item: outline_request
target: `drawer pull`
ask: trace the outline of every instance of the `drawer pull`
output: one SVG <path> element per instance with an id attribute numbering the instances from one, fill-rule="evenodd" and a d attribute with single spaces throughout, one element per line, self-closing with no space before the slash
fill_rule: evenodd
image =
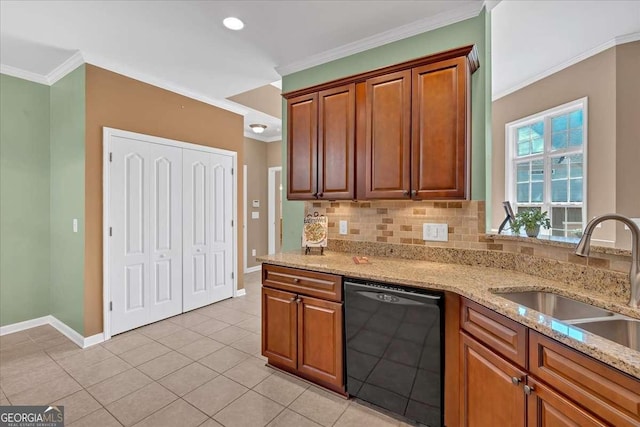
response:
<path id="1" fill-rule="evenodd" d="M 530 395 L 535 391 L 534 387 L 527 385 L 524 386 L 524 391 L 526 395 Z"/>
<path id="2" fill-rule="evenodd" d="M 516 377 L 512 377 L 511 380 L 514 385 L 518 385 L 522 380 L 520 378 Z"/>
<path id="3" fill-rule="evenodd" d="M 297 283 L 301 280 L 298 278 L 294 278 L 293 281 L 295 283 Z"/>

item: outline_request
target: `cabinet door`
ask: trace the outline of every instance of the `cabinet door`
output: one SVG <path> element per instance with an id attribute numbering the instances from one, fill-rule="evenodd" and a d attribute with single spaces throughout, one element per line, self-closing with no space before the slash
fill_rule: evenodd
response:
<path id="1" fill-rule="evenodd" d="M 411 71 L 407 70 L 369 79 L 366 83 L 366 95 L 365 180 L 365 198 L 376 199 L 410 198 L 411 96 Z"/>
<path id="2" fill-rule="evenodd" d="M 342 304 L 308 297 L 300 297 L 298 316 L 298 371 L 311 380 L 318 380 L 328 384 L 340 387 L 344 384 L 343 373 L 343 367 Z"/>
<path id="3" fill-rule="evenodd" d="M 319 92 L 318 103 L 318 198 L 331 200 L 340 199 L 354 199 L 355 157 L 355 83 Z"/>
<path id="4" fill-rule="evenodd" d="M 470 110 L 469 74 L 466 57 L 461 57 L 419 67 L 413 69 L 412 100 L 412 190 L 416 191 L 412 197 L 420 199 L 463 199 L 468 197 L 468 138 Z"/>
<path id="5" fill-rule="evenodd" d="M 288 176 L 287 197 L 291 200 L 315 199 L 317 194 L 317 129 L 318 93 L 314 93 L 293 98 L 288 100 L 287 112 L 288 126 L 288 133 L 287 137 L 288 143 Z"/>
<path id="6" fill-rule="evenodd" d="M 528 427 L 560 427 L 569 426 L 592 427 L 604 427 L 608 425 L 602 422 L 591 414 L 577 405 L 536 380 L 529 378 L 526 384 L 533 389 L 528 397 L 527 407 L 528 417 Z"/>
<path id="7" fill-rule="evenodd" d="M 523 383 L 526 373 L 522 371 L 461 331 L 461 377 L 460 392 L 461 400 L 460 405 L 462 425 L 484 427 L 489 426 L 514 427 L 526 425 L 526 396 L 523 389 Z"/>
<path id="8" fill-rule="evenodd" d="M 262 355 L 268 358 L 271 363 L 296 370 L 297 362 L 297 351 L 296 318 L 297 310 L 296 295 L 292 293 L 279 291 L 264 287 L 262 289 Z"/>

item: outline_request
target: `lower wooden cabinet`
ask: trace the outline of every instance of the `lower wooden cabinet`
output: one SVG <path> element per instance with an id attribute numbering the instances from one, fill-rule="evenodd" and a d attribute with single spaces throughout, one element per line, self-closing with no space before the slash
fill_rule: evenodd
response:
<path id="1" fill-rule="evenodd" d="M 514 427 L 525 426 L 526 397 L 523 391 L 522 382 L 527 374 L 466 334 L 462 332 L 460 338 L 461 346 L 461 421 L 463 426 L 490 427 L 488 426 Z"/>
<path id="2" fill-rule="evenodd" d="M 343 321 L 342 304 L 269 288 L 262 287 L 262 355 L 268 358 L 270 364 L 289 371 L 338 392 L 344 393 L 343 356 Z"/>

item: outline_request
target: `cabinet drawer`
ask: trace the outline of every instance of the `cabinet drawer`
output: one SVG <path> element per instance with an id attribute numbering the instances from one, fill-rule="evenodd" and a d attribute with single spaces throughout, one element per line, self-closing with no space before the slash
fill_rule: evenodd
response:
<path id="1" fill-rule="evenodd" d="M 267 264 L 263 264 L 262 269 L 262 281 L 263 285 L 274 288 L 333 301 L 342 302 L 342 277 L 335 275 L 304 270 Z"/>
<path id="2" fill-rule="evenodd" d="M 526 368 L 527 363 L 527 328 L 520 324 L 486 308 L 467 299 L 463 298 L 461 306 L 461 328 L 477 338 L 486 345 L 521 367 Z"/>
<path id="3" fill-rule="evenodd" d="M 531 331 L 529 336 L 530 360 L 530 369 L 531 374 L 543 381 L 609 423 L 616 426 L 640 426 L 640 382 L 602 363 L 582 354 L 536 332 Z"/>

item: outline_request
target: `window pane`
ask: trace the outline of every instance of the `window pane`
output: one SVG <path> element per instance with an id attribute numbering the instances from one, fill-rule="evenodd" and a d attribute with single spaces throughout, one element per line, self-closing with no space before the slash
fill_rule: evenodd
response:
<path id="1" fill-rule="evenodd" d="M 582 208 L 577 208 L 553 207 L 551 211 L 552 236 L 573 237 L 580 237 L 582 232 Z"/>
<path id="2" fill-rule="evenodd" d="M 552 198 L 552 202 L 568 202 L 567 187 L 567 179 L 564 180 L 552 180 L 551 186 Z"/>
<path id="3" fill-rule="evenodd" d="M 580 177 L 580 179 L 570 179 L 570 202 L 582 202 L 583 196 L 583 181 Z"/>
<path id="4" fill-rule="evenodd" d="M 530 129 L 529 125 L 524 127 L 518 128 L 517 133 L 518 131 L 518 140 L 521 141 L 529 141 L 530 137 Z"/>
<path id="5" fill-rule="evenodd" d="M 551 211 L 551 216 L 552 236 L 564 236 L 565 232 L 564 228 L 565 220 L 565 208 L 561 207 L 553 207 Z"/>
<path id="6" fill-rule="evenodd" d="M 569 156 L 570 164 L 570 178 L 583 178 L 583 154 L 577 154 L 575 155 Z"/>
<path id="7" fill-rule="evenodd" d="M 567 217 L 568 221 L 573 222 L 582 222 L 582 208 L 567 208 Z"/>
<path id="8" fill-rule="evenodd" d="M 525 156 L 530 154 L 530 144 L 528 140 L 524 142 L 518 142 L 518 156 Z"/>
<path id="9" fill-rule="evenodd" d="M 542 182 L 533 182 L 531 185 L 531 202 L 543 203 L 543 193 L 544 183 Z"/>
<path id="10" fill-rule="evenodd" d="M 554 180 L 567 179 L 567 166 L 568 160 L 566 156 L 561 156 L 559 157 L 553 157 L 551 160 L 551 166 L 552 170 L 551 171 L 552 179 Z"/>
<path id="11" fill-rule="evenodd" d="M 556 150 L 566 148 L 567 146 L 567 139 L 568 137 L 567 132 L 561 132 L 557 133 L 553 133 L 552 136 L 552 150 Z"/>
<path id="12" fill-rule="evenodd" d="M 573 129 L 582 127 L 583 121 L 583 112 L 582 110 L 578 110 L 571 113 L 570 112 L 569 119 L 569 127 Z"/>
<path id="13" fill-rule="evenodd" d="M 562 131 L 567 130 L 568 126 L 568 124 L 567 115 L 561 115 L 563 116 L 559 116 L 552 119 L 552 132 L 554 133 L 558 131 Z"/>
<path id="14" fill-rule="evenodd" d="M 534 182 L 543 182 L 544 180 L 544 161 L 542 160 L 536 160 L 531 162 L 531 181 Z"/>
<path id="15" fill-rule="evenodd" d="M 539 137 L 543 137 L 544 131 L 544 123 L 545 122 L 541 121 L 531 125 L 532 134 L 532 138 Z"/>
<path id="16" fill-rule="evenodd" d="M 528 203 L 529 201 L 529 185 L 530 184 L 527 183 L 523 184 L 517 184 L 517 202 L 520 203 Z"/>
<path id="17" fill-rule="evenodd" d="M 583 133 L 581 129 L 579 130 L 571 130 L 569 134 L 569 145 L 572 146 L 581 146 L 583 142 Z"/>
<path id="18" fill-rule="evenodd" d="M 535 154 L 542 153 L 544 150 L 544 140 L 541 138 L 533 138 L 531 142 L 531 152 Z"/>
<path id="19" fill-rule="evenodd" d="M 519 163 L 517 166 L 517 182 L 520 183 L 529 182 L 529 164 L 530 163 L 527 162 L 523 163 Z"/>

